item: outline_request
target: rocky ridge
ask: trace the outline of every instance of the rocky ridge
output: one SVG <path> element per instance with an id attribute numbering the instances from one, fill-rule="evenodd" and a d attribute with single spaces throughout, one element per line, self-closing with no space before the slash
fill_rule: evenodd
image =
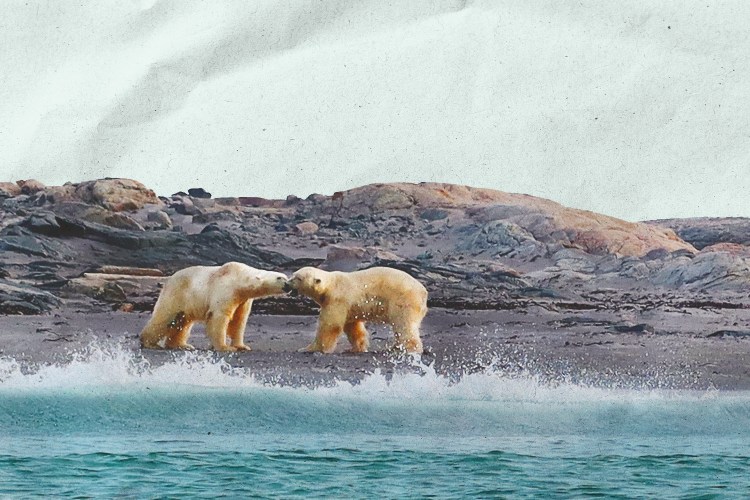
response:
<path id="1" fill-rule="evenodd" d="M 272 200 L 256 197 L 214 198 L 200 187 L 162 198 L 136 180 L 102 179 L 50 188 L 34 180 L 0 184 L 0 314 L 39 314 L 67 304 L 90 309 L 146 310 L 152 306 L 165 275 L 189 265 L 213 265 L 232 260 L 288 273 L 304 265 L 319 265 L 330 270 L 352 270 L 381 264 L 406 270 L 426 284 L 432 307 L 480 309 L 623 310 L 747 307 L 747 291 L 750 280 L 750 225 L 747 220 L 711 219 L 633 223 L 530 196 L 445 184 L 375 184 L 333 194 Z M 285 298 L 258 301 L 256 311 L 299 313 L 313 310 L 313 304 Z"/>

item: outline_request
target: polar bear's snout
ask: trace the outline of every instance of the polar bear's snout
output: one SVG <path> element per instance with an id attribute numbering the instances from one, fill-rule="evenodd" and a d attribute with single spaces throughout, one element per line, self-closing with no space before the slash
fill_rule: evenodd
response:
<path id="1" fill-rule="evenodd" d="M 292 285 L 292 281 L 291 279 L 286 281 L 283 287 L 283 291 L 286 293 L 290 294 L 290 296 L 294 297 L 298 296 L 299 292 L 298 292 L 297 288 Z"/>

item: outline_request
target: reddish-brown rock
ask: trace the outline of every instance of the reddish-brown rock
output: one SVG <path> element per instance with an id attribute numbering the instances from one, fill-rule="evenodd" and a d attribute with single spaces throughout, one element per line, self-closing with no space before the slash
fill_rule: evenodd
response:
<path id="1" fill-rule="evenodd" d="M 10 182 L 0 182 L 0 196 L 9 197 L 14 197 L 22 194 L 21 187 L 18 186 L 18 184 Z"/>
<path id="2" fill-rule="evenodd" d="M 27 180 L 19 180 L 16 184 L 20 187 L 22 194 L 26 194 L 29 195 L 42 191 L 47 187 L 42 183 L 34 179 L 29 179 Z"/>
<path id="3" fill-rule="evenodd" d="M 640 223 L 634 223 L 584 210 L 569 208 L 553 201 L 532 196 L 450 184 L 428 183 L 413 184 L 403 183 L 369 185 L 343 192 L 341 202 L 343 210 L 353 212 L 377 212 L 385 210 L 442 208 L 447 209 L 461 209 L 472 216 L 487 221 L 505 219 L 521 227 L 540 241 L 549 242 L 558 241 L 565 246 L 596 254 L 609 253 L 622 256 L 642 256 L 653 250 L 664 249 L 668 251 L 685 250 L 696 252 L 695 248 L 678 237 L 671 229 Z"/>
<path id="4" fill-rule="evenodd" d="M 141 183 L 135 180 L 118 178 L 114 179 L 107 178 L 93 181 L 82 182 L 76 186 L 75 193 L 78 198 L 87 203 L 95 203 L 113 211 L 127 211 L 138 210 L 148 204 L 160 205 L 162 203 L 153 191 L 147 188 Z"/>

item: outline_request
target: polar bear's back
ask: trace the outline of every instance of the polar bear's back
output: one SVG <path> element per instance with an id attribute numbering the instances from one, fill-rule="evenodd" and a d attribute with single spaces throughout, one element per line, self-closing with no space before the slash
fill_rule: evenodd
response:
<path id="1" fill-rule="evenodd" d="M 346 273 L 353 279 L 364 286 L 372 287 L 376 287 L 380 289 L 390 289 L 396 291 L 403 291 L 408 292 L 423 291 L 426 296 L 427 289 L 416 279 L 407 273 L 397 269 L 385 267 L 374 267 L 368 269 Z"/>
<path id="2" fill-rule="evenodd" d="M 344 280 L 338 288 L 342 294 L 347 297 L 346 301 L 350 304 L 352 315 L 367 318 L 390 317 L 397 311 L 406 308 L 423 315 L 426 313 L 428 292 L 420 282 L 407 273 L 396 269 L 384 267 L 375 267 L 369 269 L 347 273 L 341 273 L 340 279 Z"/>

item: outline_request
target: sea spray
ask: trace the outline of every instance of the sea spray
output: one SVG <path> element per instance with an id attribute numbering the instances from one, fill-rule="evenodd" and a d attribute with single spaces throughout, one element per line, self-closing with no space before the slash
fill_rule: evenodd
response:
<path id="1" fill-rule="evenodd" d="M 653 496 L 686 494 L 714 487 L 741 495 L 748 492 L 742 472 L 750 465 L 750 394 L 742 392 L 697 391 L 588 386 L 561 379 L 551 381 L 529 371 L 505 372 L 506 357 L 482 370 L 457 377 L 440 373 L 425 357 L 398 358 L 353 382 L 340 380 L 316 386 L 287 384 L 256 378 L 251 367 L 232 366 L 230 358 L 209 352 L 173 352 L 156 362 L 123 346 L 93 344 L 66 363 L 29 367 L 9 357 L 0 360 L 0 494 L 171 496 L 211 495 L 230 484 L 236 495 L 373 497 L 534 495 L 546 490 L 573 497 L 594 493 Z"/>

